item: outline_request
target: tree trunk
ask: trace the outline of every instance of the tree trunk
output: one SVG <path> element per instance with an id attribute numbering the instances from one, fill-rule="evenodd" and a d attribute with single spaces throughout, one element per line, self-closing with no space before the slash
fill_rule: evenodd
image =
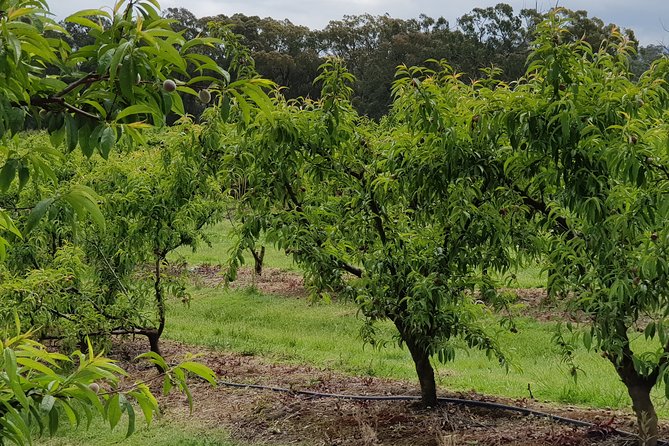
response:
<path id="1" fill-rule="evenodd" d="M 254 249 L 256 248 L 251 248 L 251 251 L 254 258 L 254 269 L 256 276 L 262 276 L 263 267 L 265 252 L 265 246 L 261 246 L 261 248 L 259 252 Z"/>
<path id="2" fill-rule="evenodd" d="M 157 330 L 152 330 L 145 332 L 145 333 L 148 339 L 150 346 L 150 351 L 151 351 L 159 355 L 161 355 L 161 353 L 159 343 L 160 335 L 159 335 Z"/>
<path id="3" fill-rule="evenodd" d="M 437 404 L 436 382 L 433 368 L 430 361 L 430 356 L 416 341 L 413 337 L 401 329 L 402 324 L 396 322 L 397 327 L 403 340 L 406 344 L 411 354 L 419 380 L 421 391 L 421 402 L 424 407 L 429 408 L 435 408 Z"/>
<path id="4" fill-rule="evenodd" d="M 615 355 L 609 352 L 608 358 L 613 364 L 622 381 L 625 385 L 632 400 L 633 405 L 633 409 L 637 417 L 639 433 L 639 446 L 656 446 L 658 441 L 658 419 L 654 406 L 650 397 L 650 393 L 657 380 L 659 370 L 657 369 L 648 376 L 640 375 L 635 368 L 633 359 L 634 355 L 631 349 L 625 325 L 620 321 L 616 329 L 618 333 L 623 340 L 622 354 Z"/>
<path id="5" fill-rule="evenodd" d="M 164 255 L 157 253 L 155 262 L 154 281 L 155 298 L 158 312 L 159 324 L 157 329 L 147 332 L 147 336 L 150 344 L 151 351 L 159 355 L 161 354 L 160 352 L 159 341 L 165 327 L 166 316 L 166 312 L 164 298 L 162 291 L 161 280 L 161 264 L 164 259 Z M 161 367 L 156 364 L 156 367 L 160 373 L 164 373 L 166 371 Z"/>
<path id="6" fill-rule="evenodd" d="M 646 383 L 640 384 L 632 385 L 628 386 L 628 391 L 633 403 L 633 408 L 637 417 L 639 432 L 639 446 L 656 446 L 658 441 L 658 418 L 649 394 L 653 386 Z"/>

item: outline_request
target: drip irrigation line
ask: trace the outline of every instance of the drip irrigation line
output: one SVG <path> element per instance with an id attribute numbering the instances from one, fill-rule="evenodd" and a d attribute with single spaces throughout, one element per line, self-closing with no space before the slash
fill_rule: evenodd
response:
<path id="1" fill-rule="evenodd" d="M 224 381 L 218 381 L 218 384 L 229 387 L 263 390 L 301 395 L 317 398 L 332 398 L 345 400 L 364 401 L 420 401 L 422 397 L 413 395 L 361 395 L 330 393 L 326 393 L 304 390 L 296 390 L 288 388 L 255 384 L 247 384 Z M 532 409 L 492 402 L 459 398 L 445 397 L 437 397 L 438 401 L 450 404 L 464 406 L 508 411 L 519 413 L 526 416 L 534 416 L 540 418 L 544 418 L 556 422 L 573 426 L 590 428 L 599 426 L 597 424 L 552 414 Z M 611 432 L 624 437 L 637 438 L 636 434 L 626 431 L 611 428 Z M 669 446 L 669 441 L 659 440 L 657 446 Z"/>

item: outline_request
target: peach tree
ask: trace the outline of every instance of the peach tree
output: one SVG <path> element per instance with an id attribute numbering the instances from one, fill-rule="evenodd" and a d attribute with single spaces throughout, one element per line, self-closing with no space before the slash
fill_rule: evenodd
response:
<path id="1" fill-rule="evenodd" d="M 116 145 L 133 145 L 142 139 L 141 130 L 152 125 L 163 125 L 170 113 L 183 113 L 182 101 L 177 92 L 199 95 L 193 87 L 200 82 L 225 84 L 229 80 L 226 73 L 209 58 L 193 50 L 200 45 L 214 45 L 216 40 L 198 38 L 188 41 L 170 28 L 169 21 L 161 18 L 157 1 L 120 0 L 109 10 L 88 10 L 77 12 L 65 20 L 86 28 L 93 39 L 92 44 L 72 50 L 62 38 L 64 30 L 48 17 L 48 6 L 45 0 L 2 0 L 0 4 L 0 147 L 2 154 L 0 189 L 36 187 L 43 181 L 56 183 L 52 161 L 60 156 L 59 150 L 72 151 L 78 147 L 85 156 L 101 155 L 105 159 Z M 24 335 L 13 335 L 7 328 L 3 333 L 0 390 L 0 438 L 18 444 L 30 444 L 36 428 L 43 432 L 45 418 L 52 433 L 57 429 L 61 415 L 65 414 L 72 425 L 78 424 L 82 414 L 98 413 L 114 427 L 123 413 L 129 416 L 129 434 L 134 430 L 134 410 L 128 401 L 135 400 L 143 410 L 148 422 L 157 411 L 156 400 L 146 386 L 140 385 L 126 391 L 115 388 L 122 370 L 105 358 L 94 355 L 89 343 L 88 356 L 76 353 L 72 358 L 46 351 L 43 346 Z M 41 219 L 54 202 L 67 203 L 80 221 L 90 216 L 100 231 L 104 231 L 105 219 L 98 205 L 99 197 L 91 188 L 72 183 L 69 189 L 35 206 L 28 218 L 29 227 Z M 213 381 L 214 377 L 206 367 L 189 360 L 173 367 L 153 353 L 148 358 L 163 370 L 166 390 L 175 385 L 187 393 L 186 371 Z M 6 259 L 9 238 L 20 239 L 25 235 L 10 216 L 8 202 L 4 201 L 0 214 L 0 254 Z M 32 150 L 22 144 L 26 129 L 46 128 L 50 136 L 50 143 Z M 92 385 L 94 380 L 103 380 L 110 389 L 98 395 Z M 175 82 L 177 76 L 185 81 Z"/>
<path id="2" fill-rule="evenodd" d="M 517 261 L 523 239 L 530 243 L 524 219 L 525 205 L 515 192 L 499 193 L 500 162 L 491 132 L 472 123 L 475 110 L 484 103 L 475 86 L 464 84 L 447 65 L 436 63 L 434 68 L 401 68 L 394 86 L 395 104 L 391 115 L 377 124 L 357 115 L 350 103 L 352 77 L 337 59 L 324 64 L 318 80 L 322 85 L 321 100 L 285 101 L 277 91 L 267 100 L 254 102 L 253 119 L 247 126 L 212 119 L 205 148 L 220 158 L 220 175 L 226 187 L 238 198 L 238 250 L 231 262 L 232 274 L 242 261 L 241 253 L 261 237 L 290 253 L 302 267 L 315 295 L 327 296 L 334 292 L 355 301 L 366 321 L 362 335 L 375 343 L 375 321 L 391 320 L 397 330 L 397 341 L 408 348 L 417 370 L 424 405 L 436 406 L 437 390 L 431 360 L 452 361 L 459 346 L 481 350 L 504 365 L 507 357 L 482 322 L 486 309 L 479 301 L 499 297 L 489 271 L 504 272 Z M 235 138 L 230 137 L 235 128 L 242 129 Z"/>
<path id="3" fill-rule="evenodd" d="M 513 190 L 521 191 L 532 210 L 546 217 L 551 240 L 546 254 L 550 264 L 549 291 L 566 298 L 573 309 L 581 311 L 589 320 L 582 335 L 583 343 L 609 360 L 627 389 L 638 420 L 640 445 L 656 445 L 658 440 L 657 417 L 650 395 L 651 389 L 661 385 L 669 396 L 668 278 L 669 220 L 669 131 L 667 110 L 669 103 L 669 59 L 660 59 L 636 81 L 630 73 L 628 59 L 634 45 L 618 33 L 600 49 L 593 49 L 585 42 L 567 35 L 565 20 L 554 14 L 541 25 L 525 78 L 511 88 L 498 88 L 494 94 L 498 101 L 487 108 L 486 120 L 499 130 L 499 141 L 509 154 L 504 168 Z M 562 341 L 567 359 L 571 356 L 572 345 Z"/>

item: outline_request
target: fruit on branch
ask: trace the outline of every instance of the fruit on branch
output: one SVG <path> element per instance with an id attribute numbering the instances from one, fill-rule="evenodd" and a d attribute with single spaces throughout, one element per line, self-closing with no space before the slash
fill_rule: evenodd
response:
<path id="1" fill-rule="evenodd" d="M 163 88 L 166 92 L 170 93 L 175 91 L 176 89 L 176 84 L 173 80 L 169 79 L 168 79 L 163 82 Z"/>
<path id="2" fill-rule="evenodd" d="M 206 89 L 202 89 L 204 90 L 200 90 L 198 95 L 201 102 L 205 104 L 209 103 L 211 100 L 211 93 Z"/>

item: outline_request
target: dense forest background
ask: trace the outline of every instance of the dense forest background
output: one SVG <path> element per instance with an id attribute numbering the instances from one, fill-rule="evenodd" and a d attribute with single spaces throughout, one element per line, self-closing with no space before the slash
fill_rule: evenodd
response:
<path id="1" fill-rule="evenodd" d="M 247 64 L 259 74 L 285 87 L 284 93 L 288 98 L 307 97 L 318 99 L 320 89 L 313 84 L 318 68 L 329 55 L 342 58 L 350 71 L 356 78 L 354 104 L 359 113 L 378 119 L 386 113 L 391 102 L 391 86 L 398 64 L 421 65 L 428 59 L 446 59 L 453 68 L 467 78 L 474 80 L 485 76 L 485 68 L 501 69 L 501 79 L 512 82 L 525 72 L 525 62 L 534 38 L 536 26 L 547 15 L 534 9 L 523 9 L 517 14 L 509 4 L 500 3 L 493 7 L 476 8 L 451 23 L 442 17 L 434 18 L 423 15 L 407 20 L 388 16 L 352 15 L 331 21 L 323 30 L 314 30 L 283 20 L 238 14 L 199 18 L 185 8 L 167 8 L 165 16 L 175 21 L 173 28 L 182 31 L 187 39 L 226 32 L 238 39 L 239 48 L 248 47 L 248 58 L 233 60 L 226 56 L 226 47 L 212 48 L 210 55 L 222 66 L 228 68 L 231 63 Z M 582 10 L 575 11 L 564 9 L 561 13 L 570 18 L 568 39 L 584 39 L 597 50 L 618 27 L 614 24 L 608 24 Z M 630 61 L 630 70 L 637 76 L 648 68 L 651 62 L 669 50 L 659 43 L 640 47 L 632 29 L 623 31 L 637 46 L 637 53 Z M 71 23 L 63 23 L 71 35 L 70 45 L 77 48 L 89 44 L 92 38 L 81 26 Z M 202 106 L 194 99 L 186 104 L 187 111 L 196 115 Z"/>

